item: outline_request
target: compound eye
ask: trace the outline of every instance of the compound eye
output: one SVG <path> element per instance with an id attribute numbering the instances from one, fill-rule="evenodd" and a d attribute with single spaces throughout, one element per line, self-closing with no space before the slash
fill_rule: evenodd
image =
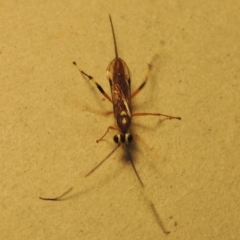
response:
<path id="1" fill-rule="evenodd" d="M 118 144 L 119 143 L 119 139 L 118 135 L 115 135 L 113 138 L 114 142 Z"/>
<path id="2" fill-rule="evenodd" d="M 132 142 L 133 138 L 131 134 L 127 134 L 126 137 L 127 137 L 127 141 L 128 143 Z"/>

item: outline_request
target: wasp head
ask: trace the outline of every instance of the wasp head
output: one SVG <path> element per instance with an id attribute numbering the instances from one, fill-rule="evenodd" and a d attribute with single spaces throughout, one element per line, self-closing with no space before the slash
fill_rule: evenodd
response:
<path id="1" fill-rule="evenodd" d="M 119 144 L 119 143 L 128 145 L 128 144 L 132 142 L 133 138 L 131 134 L 129 133 L 125 133 L 127 134 L 120 133 L 122 134 L 118 134 L 113 137 L 114 142 L 118 144 Z"/>

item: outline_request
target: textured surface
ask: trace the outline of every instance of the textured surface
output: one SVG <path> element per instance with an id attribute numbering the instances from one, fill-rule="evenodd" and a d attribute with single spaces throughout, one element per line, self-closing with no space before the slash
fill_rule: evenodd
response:
<path id="1" fill-rule="evenodd" d="M 240 173 L 239 163 L 240 143 L 240 93 L 239 89 L 240 35 L 240 2 L 236 0 L 210 1 L 76 1 L 28 1 L 10 1 L 0 4 L 0 121 L 0 183 L 1 188 L 0 207 L 0 239 L 166 239 L 223 239 L 239 239 Z M 111 105 L 98 92 L 95 87 L 82 78 L 71 62 L 76 61 L 80 67 L 93 76 L 110 93 L 109 87 L 105 77 L 105 69 L 114 56 L 113 43 L 108 16 L 109 12 L 113 19 L 120 55 L 126 62 L 132 74 L 132 89 L 136 88 L 142 81 L 146 70 L 146 65 L 157 52 L 159 56 L 152 77 L 141 93 L 133 99 L 135 111 L 159 112 L 183 117 L 181 121 L 160 121 L 154 117 L 136 117 L 134 129 L 137 148 L 133 153 L 137 169 L 165 225 L 172 232 L 168 237 L 163 234 L 142 194 L 141 188 L 130 165 L 125 163 L 120 148 L 98 171 L 81 183 L 82 177 L 107 155 L 115 147 L 112 141 L 113 131 L 108 134 L 105 141 L 98 144 L 95 142 L 113 122 L 112 116 L 105 117 L 100 114 L 111 109 Z M 58 202 L 40 201 L 39 196 L 56 196 L 73 186 L 73 190 L 66 201 Z"/>

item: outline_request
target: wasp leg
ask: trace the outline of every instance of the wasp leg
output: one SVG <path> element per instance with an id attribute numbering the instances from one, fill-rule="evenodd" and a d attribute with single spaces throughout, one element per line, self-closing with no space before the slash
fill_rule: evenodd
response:
<path id="1" fill-rule="evenodd" d="M 115 127 L 109 126 L 107 129 L 107 130 L 103 136 L 97 140 L 96 141 L 97 143 L 103 140 L 104 137 L 106 136 L 110 129 L 115 130 L 119 130 Z"/>
<path id="2" fill-rule="evenodd" d="M 101 86 L 101 85 L 96 82 L 93 77 L 87 74 L 78 67 L 76 62 L 73 62 L 73 63 L 77 68 L 82 75 L 87 77 L 89 80 L 93 81 L 102 95 L 112 103 L 112 99 L 110 97 L 104 90 Z"/>
<path id="3" fill-rule="evenodd" d="M 148 64 L 148 68 L 146 73 L 145 78 L 141 85 L 131 94 L 131 98 L 135 97 L 144 87 L 149 79 L 152 69 L 152 65 L 153 66 L 155 61 L 157 60 L 158 56 L 158 54 L 156 54 L 152 59 L 150 64 Z"/>
<path id="4" fill-rule="evenodd" d="M 163 114 L 157 113 L 136 113 L 132 114 L 132 117 L 137 116 L 150 116 L 148 115 L 157 116 L 162 116 L 167 118 L 168 119 L 174 119 L 181 120 L 181 117 L 177 117 Z"/>

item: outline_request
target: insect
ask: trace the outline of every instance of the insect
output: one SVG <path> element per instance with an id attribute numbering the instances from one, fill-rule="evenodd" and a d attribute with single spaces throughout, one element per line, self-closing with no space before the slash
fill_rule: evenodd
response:
<path id="1" fill-rule="evenodd" d="M 109 126 L 104 134 L 96 141 L 99 142 L 104 139 L 104 138 L 110 130 L 114 130 L 118 132 L 118 134 L 114 135 L 113 139 L 116 144 L 116 147 L 95 167 L 89 172 L 84 176 L 87 177 L 90 175 L 104 163 L 116 150 L 119 146 L 123 146 L 127 154 L 129 160 L 137 177 L 140 184 L 144 189 L 144 185 L 135 167 L 135 165 L 130 153 L 129 148 L 133 140 L 133 136 L 131 132 L 131 126 L 132 118 L 138 116 L 161 116 L 167 119 L 174 119 L 181 120 L 181 118 L 179 117 L 172 116 L 159 113 L 150 113 L 146 112 L 138 113 L 133 113 L 132 110 L 131 100 L 143 89 L 147 82 L 149 78 L 151 71 L 152 67 L 152 63 L 148 64 L 148 68 L 147 73 L 144 80 L 138 88 L 131 94 L 131 81 L 130 72 L 128 67 L 124 60 L 118 56 L 118 52 L 115 34 L 111 16 L 109 15 L 110 22 L 114 45 L 115 57 L 109 64 L 107 68 L 106 74 L 110 85 L 111 93 L 111 97 L 107 94 L 98 82 L 94 80 L 94 78 L 83 71 L 79 68 L 75 62 L 72 63 L 76 65 L 78 69 L 83 76 L 87 78 L 94 83 L 102 95 L 108 100 L 112 103 L 113 108 L 112 112 L 114 116 L 116 124 L 115 126 Z M 158 213 L 154 205 L 151 200 L 147 198 L 149 202 L 151 208 L 158 222 L 164 233 L 168 234 L 170 232 L 166 230 Z M 48 198 L 40 197 L 40 199 L 45 200 L 57 201 L 62 200 L 64 196 L 68 194 L 72 189 L 71 188 L 60 196 L 53 198 Z"/>

